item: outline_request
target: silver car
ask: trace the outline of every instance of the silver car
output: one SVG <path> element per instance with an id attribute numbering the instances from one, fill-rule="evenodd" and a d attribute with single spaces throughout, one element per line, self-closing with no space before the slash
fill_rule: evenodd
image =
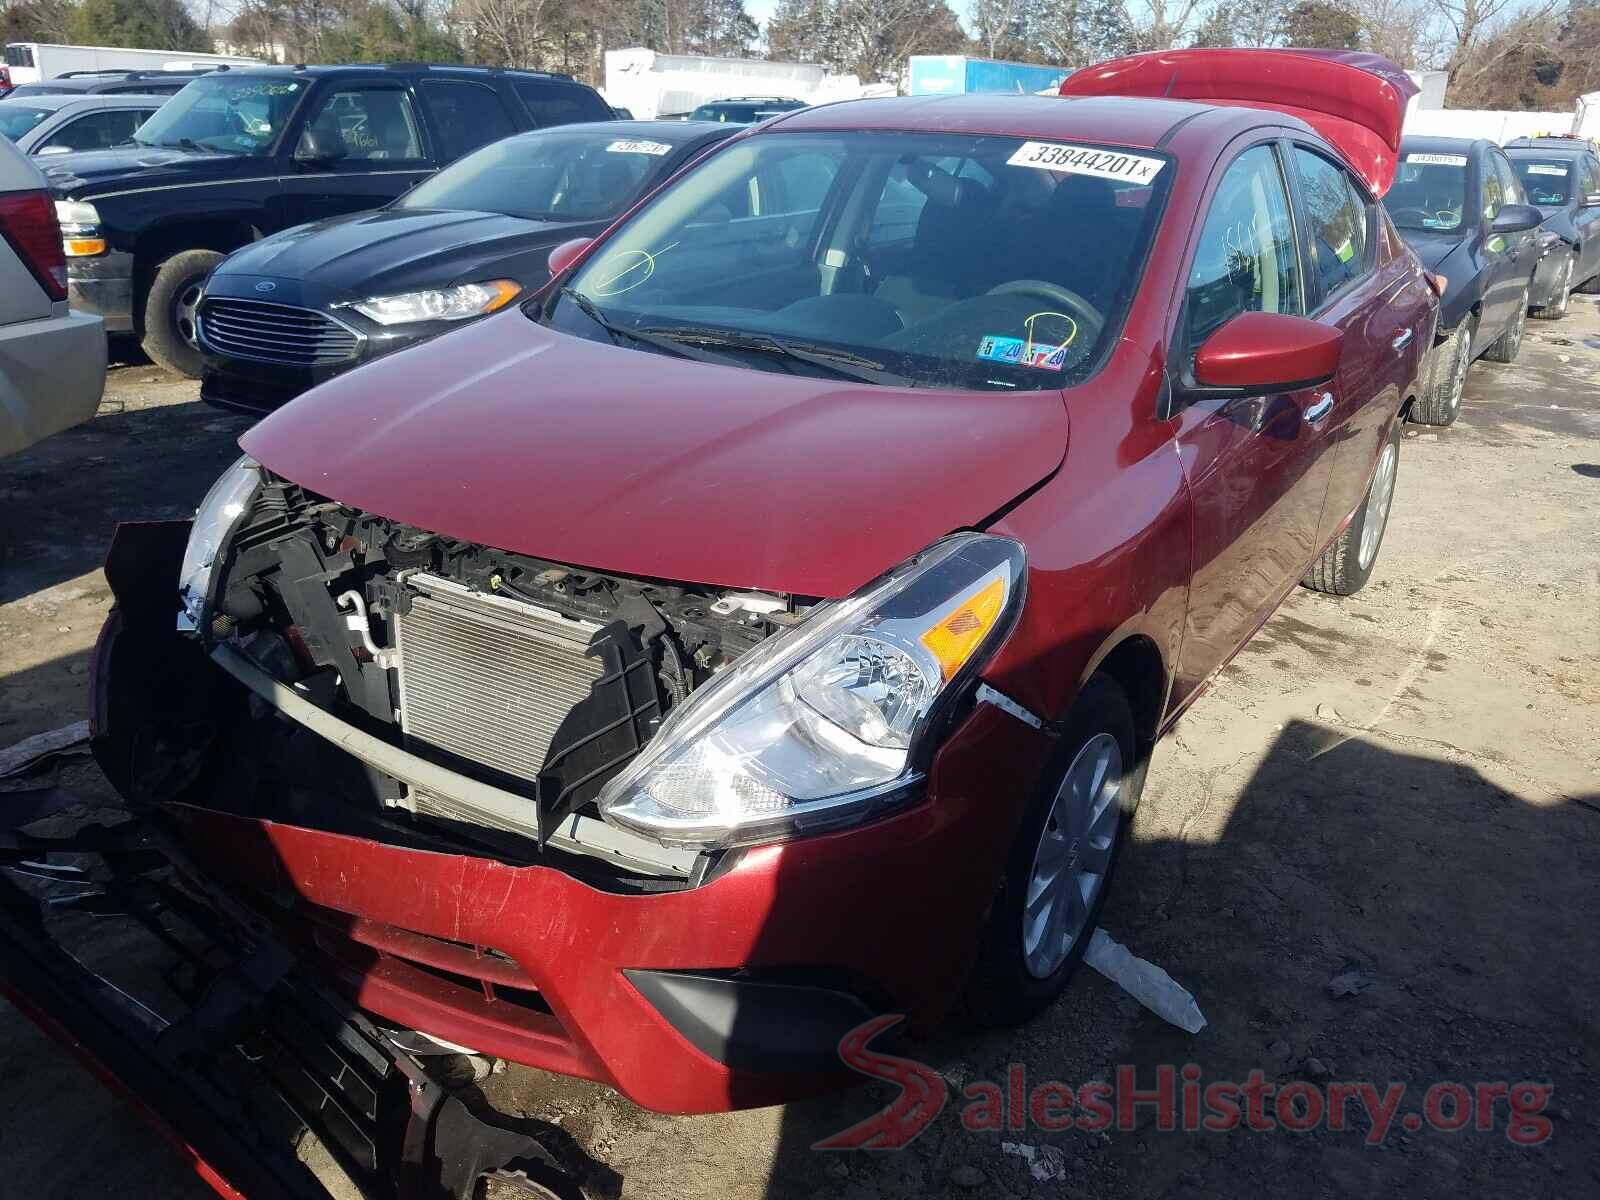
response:
<path id="1" fill-rule="evenodd" d="M 88 420 L 96 412 L 105 385 L 106 341 L 100 317 L 68 309 L 65 257 L 54 202 L 40 170 L 7 141 L 0 138 L 0 457 L 21 450 L 49 435 Z"/>
<path id="2" fill-rule="evenodd" d="M 160 95 L 132 94 L 89 94 L 74 93 L 0 99 L 0 136 L 8 138 L 26 155 L 47 155 L 77 151 L 106 149 L 128 142 L 137 128 L 171 97 Z"/>

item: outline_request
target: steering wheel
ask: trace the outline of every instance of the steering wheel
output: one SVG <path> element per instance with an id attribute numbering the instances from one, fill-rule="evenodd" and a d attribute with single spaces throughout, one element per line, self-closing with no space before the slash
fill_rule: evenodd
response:
<path id="1" fill-rule="evenodd" d="M 1397 207 L 1390 210 L 1391 219 L 1399 223 L 1402 215 L 1409 215 L 1423 221 L 1432 220 L 1435 216 L 1435 211 L 1419 206 L 1408 206 L 1404 207 Z"/>
<path id="2" fill-rule="evenodd" d="M 1057 306 L 1069 316 L 1078 327 L 1078 335 L 1072 340 L 1085 344 L 1096 340 L 1104 326 L 1104 318 L 1090 302 L 1077 293 L 1060 285 L 1041 280 L 1021 279 L 1000 284 L 990 289 L 986 294 L 991 296 L 1008 295 L 1025 295 L 1035 297 L 1047 304 Z"/>

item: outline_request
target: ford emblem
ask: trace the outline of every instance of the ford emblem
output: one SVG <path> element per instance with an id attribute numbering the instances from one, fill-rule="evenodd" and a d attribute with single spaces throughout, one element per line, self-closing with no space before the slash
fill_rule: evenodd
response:
<path id="1" fill-rule="evenodd" d="M 269 280 L 258 282 L 255 286 L 255 291 L 261 293 L 268 293 L 276 290 L 277 286 L 275 282 Z"/>

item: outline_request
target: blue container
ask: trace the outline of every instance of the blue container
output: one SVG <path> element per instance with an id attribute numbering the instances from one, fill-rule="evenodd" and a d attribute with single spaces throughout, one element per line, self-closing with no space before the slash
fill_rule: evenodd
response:
<path id="1" fill-rule="evenodd" d="M 976 93 L 993 93 L 1034 94 L 1048 89 L 1055 90 L 1070 72 L 1067 68 L 991 60 L 958 55 L 944 56 L 927 55 L 910 57 L 910 95 L 929 95 Z"/>

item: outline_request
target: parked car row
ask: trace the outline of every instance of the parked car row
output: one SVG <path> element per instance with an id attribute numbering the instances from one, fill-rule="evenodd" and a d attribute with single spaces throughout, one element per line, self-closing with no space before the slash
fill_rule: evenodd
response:
<path id="1" fill-rule="evenodd" d="M 1440 298 L 1379 201 L 1396 176 L 1409 79 L 1382 58 L 1294 51 L 1177 51 L 1120 60 L 1068 78 L 1064 95 L 858 101 L 786 112 L 735 131 L 624 125 L 533 134 L 479 150 L 375 215 L 335 218 L 260 240 L 217 268 L 192 307 L 213 400 L 242 394 L 246 355 L 309 354 L 260 405 L 360 361 L 257 423 L 191 523 L 124 527 L 113 550 L 118 611 L 95 651 L 95 753 L 131 804 L 151 796 L 199 869 L 282 928 L 336 987 L 370 974 L 360 1002 L 392 1023 L 515 1061 L 608 1082 L 643 1106 L 680 1113 L 774 1103 L 828 1081 L 843 1033 L 886 1011 L 927 1032 L 963 998 L 988 1020 L 1021 1021 L 1061 994 L 1093 930 L 1154 745 L 1296 585 L 1348 596 L 1375 571 L 1396 488 L 1402 418 L 1422 398 Z M 395 128 L 374 116 L 385 104 L 425 113 L 428 74 L 246 72 L 281 108 L 218 91 L 209 109 L 236 123 L 211 134 L 167 129 L 233 159 L 265 146 L 259 173 L 287 191 L 303 146 L 318 188 L 340 161 L 327 144 L 396 146 L 405 172 L 434 118 Z M 380 354 L 384 331 L 450 326 L 462 329 Z M 70 194 L 107 224 L 112 204 L 85 178 Z M 523 248 L 583 231 L 548 252 L 542 288 Z M 224 158 L 180 146 L 186 172 Z"/>
<path id="2" fill-rule="evenodd" d="M 1529 310 L 1542 319 L 1561 319 L 1573 290 L 1600 291 L 1600 164 L 1589 142 L 1575 138 L 1518 139 L 1504 147 L 1483 140 L 1409 136 L 1403 140 L 1398 175 L 1383 204 L 1407 244 L 1442 285 L 1442 299 L 1427 388 L 1409 413 L 1414 420 L 1437 426 L 1450 426 L 1459 414 L 1469 367 L 1478 357 L 1509 364 L 1518 355 Z"/>

